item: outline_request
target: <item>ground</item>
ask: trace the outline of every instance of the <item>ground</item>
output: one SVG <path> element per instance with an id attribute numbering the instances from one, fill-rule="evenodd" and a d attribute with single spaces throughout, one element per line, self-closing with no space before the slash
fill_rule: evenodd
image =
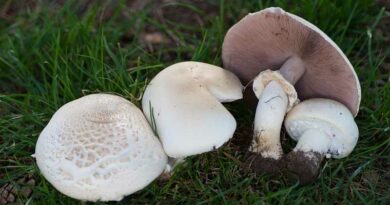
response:
<path id="1" fill-rule="evenodd" d="M 343 159 L 329 159 L 323 165 L 319 179 L 313 184 L 302 186 L 285 176 L 277 177 L 256 174 L 242 167 L 245 152 L 241 149 L 247 138 L 251 136 L 254 112 L 241 101 L 226 105 L 238 120 L 238 129 L 233 139 L 219 150 L 189 158 L 185 164 L 179 167 L 169 181 L 155 181 L 143 190 L 125 198 L 117 204 L 298 204 L 390 204 L 390 61 L 387 57 L 390 53 L 390 13 L 385 9 L 390 7 L 389 1 L 353 0 L 334 1 L 308 0 L 289 1 L 285 0 L 269 1 L 198 0 L 190 1 L 163 0 L 157 1 L 75 1 L 37 1 L 5 0 L 0 2 L 0 204 L 11 202 L 19 204 L 83 204 L 56 191 L 41 175 L 32 156 L 39 134 L 54 112 L 63 104 L 86 94 L 102 92 L 121 95 L 139 106 L 141 96 L 147 82 L 161 69 L 176 62 L 194 60 L 221 65 L 221 47 L 226 30 L 249 12 L 254 12 L 269 6 L 279 6 L 312 22 L 328 34 L 344 51 L 352 63 L 359 77 L 362 88 L 362 100 L 359 114 L 356 119 L 360 130 L 360 140 L 351 155 Z M 294 146 L 294 142 L 284 134 L 282 138 L 286 153 Z"/>

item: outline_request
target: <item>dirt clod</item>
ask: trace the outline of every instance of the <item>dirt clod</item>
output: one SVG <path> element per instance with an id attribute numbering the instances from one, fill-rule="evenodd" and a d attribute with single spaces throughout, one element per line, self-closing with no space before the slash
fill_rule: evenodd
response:
<path id="1" fill-rule="evenodd" d="M 322 161 L 324 157 L 322 154 L 315 152 L 292 151 L 288 154 L 287 154 L 283 160 L 285 165 L 285 169 L 284 171 L 289 173 L 292 174 L 288 176 L 296 176 L 297 180 L 299 180 L 300 184 L 302 185 L 311 183 L 316 180 L 319 174 L 319 169 Z"/>
<path id="2" fill-rule="evenodd" d="M 259 154 L 255 153 L 249 153 L 247 159 L 245 163 L 246 166 L 257 173 L 264 173 L 268 174 L 272 176 L 278 175 L 280 174 L 283 167 L 283 164 L 281 160 L 277 160 L 272 158 L 268 158 L 264 157 Z"/>

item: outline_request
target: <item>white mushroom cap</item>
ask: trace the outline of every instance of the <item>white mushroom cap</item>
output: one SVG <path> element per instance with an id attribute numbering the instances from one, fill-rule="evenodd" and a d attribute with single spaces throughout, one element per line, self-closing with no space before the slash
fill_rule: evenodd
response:
<path id="1" fill-rule="evenodd" d="M 302 102 L 293 108 L 288 114 L 285 120 L 285 126 L 288 133 L 294 140 L 299 141 L 296 149 L 306 152 L 312 151 L 336 158 L 342 158 L 347 156 L 354 148 L 358 140 L 359 132 L 353 116 L 348 108 L 339 102 L 333 100 L 316 98 L 318 99 L 310 99 Z M 313 133 L 310 135 L 305 132 L 312 132 L 314 130 L 322 133 L 316 135 Z M 305 139 L 301 139 L 301 136 L 305 133 Z"/>
<path id="2" fill-rule="evenodd" d="M 210 151 L 221 146 L 232 137 L 236 127 L 236 120 L 220 102 L 230 102 L 242 98 L 242 86 L 239 80 L 235 75 L 228 71 L 216 66 L 204 63 L 196 62 L 182 62 L 170 66 L 161 71 L 158 75 L 154 77 L 146 89 L 143 97 L 142 104 L 143 110 L 150 123 L 155 122 L 158 134 L 162 142 L 164 149 L 168 156 L 175 158 L 181 158 Z"/>
<path id="3" fill-rule="evenodd" d="M 120 200 L 126 195 L 133 193 L 145 187 L 162 173 L 167 163 L 167 158 L 159 142 L 142 113 L 135 105 L 121 97 L 107 94 L 92 94 L 68 103 L 61 107 L 53 116 L 38 138 L 35 153 L 38 166 L 45 178 L 59 191 L 69 196 L 80 200 L 95 201 L 99 200 L 103 201 Z"/>

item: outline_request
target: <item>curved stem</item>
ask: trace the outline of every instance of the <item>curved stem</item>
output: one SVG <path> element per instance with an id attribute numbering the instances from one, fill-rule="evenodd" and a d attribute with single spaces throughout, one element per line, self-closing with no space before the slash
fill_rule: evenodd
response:
<path id="1" fill-rule="evenodd" d="M 254 134 L 251 146 L 248 150 L 251 152 L 247 160 L 247 165 L 255 171 L 260 172 L 264 172 L 274 174 L 284 169 L 284 163 L 280 163 L 284 153 L 280 141 L 280 132 L 284 117 L 287 111 L 289 100 L 287 95 L 282 86 L 275 80 L 268 83 L 264 88 L 259 98 L 256 112 Z M 294 85 L 301 77 L 305 71 L 304 65 L 299 57 L 293 56 L 286 60 L 279 70 L 281 74 L 290 84 Z"/>
<path id="2" fill-rule="evenodd" d="M 255 121 L 255 126 L 253 140 L 250 149 L 251 152 L 259 153 L 262 156 L 267 158 L 280 159 L 283 153 L 282 148 L 280 142 L 280 132 L 282 124 L 287 108 L 288 100 L 287 96 L 282 87 L 277 81 L 272 81 L 267 84 L 262 93 L 260 97 L 256 112 Z"/>
<path id="3" fill-rule="evenodd" d="M 285 159 L 287 170 L 297 176 L 301 184 L 307 184 L 313 182 L 318 177 L 319 173 L 319 169 L 322 161 L 326 155 L 327 151 L 331 144 L 330 138 L 323 132 L 319 130 L 314 129 L 310 129 L 305 131 L 299 139 L 297 144 L 293 151 L 288 154 Z"/>
<path id="4" fill-rule="evenodd" d="M 312 128 L 305 131 L 298 140 L 298 142 L 295 148 L 293 149 L 296 151 L 311 152 L 309 151 L 316 152 L 323 154 L 326 154 L 331 144 L 331 140 L 329 136 L 325 133 L 323 131 Z"/>
<path id="5" fill-rule="evenodd" d="M 305 69 L 304 65 L 302 61 L 299 57 L 294 56 L 289 58 L 284 62 L 284 63 L 279 70 L 281 74 L 287 81 L 293 85 L 295 85 L 297 81 L 301 78 L 305 71 Z"/>

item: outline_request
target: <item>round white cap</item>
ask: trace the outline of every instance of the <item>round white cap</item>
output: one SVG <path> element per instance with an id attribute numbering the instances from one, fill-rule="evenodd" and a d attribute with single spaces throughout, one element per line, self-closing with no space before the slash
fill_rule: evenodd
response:
<path id="1" fill-rule="evenodd" d="M 304 149 L 308 147 L 317 149 L 312 151 L 320 152 L 323 154 L 329 155 L 335 158 L 342 158 L 348 155 L 354 148 L 357 142 L 359 134 L 358 128 L 354 120 L 354 118 L 350 110 L 346 106 L 336 101 L 327 99 L 315 98 L 313 99 L 305 100 L 294 107 L 286 116 L 284 125 L 288 133 L 294 140 L 298 141 L 305 131 L 316 129 L 318 132 L 322 132 L 327 139 L 317 138 L 314 139 L 315 135 L 313 135 L 313 139 L 305 139 L 305 142 L 300 142 L 300 147 Z M 302 150 L 306 152 L 311 150 Z"/>
<path id="2" fill-rule="evenodd" d="M 76 199 L 90 201 L 103 201 L 120 200 L 124 197 L 145 187 L 162 173 L 167 163 L 167 158 L 160 143 L 140 110 L 130 102 L 121 97 L 107 94 L 94 94 L 77 99 L 62 106 L 53 116 L 40 135 L 36 145 L 35 155 L 38 166 L 45 178 L 58 190 L 64 194 Z"/>

